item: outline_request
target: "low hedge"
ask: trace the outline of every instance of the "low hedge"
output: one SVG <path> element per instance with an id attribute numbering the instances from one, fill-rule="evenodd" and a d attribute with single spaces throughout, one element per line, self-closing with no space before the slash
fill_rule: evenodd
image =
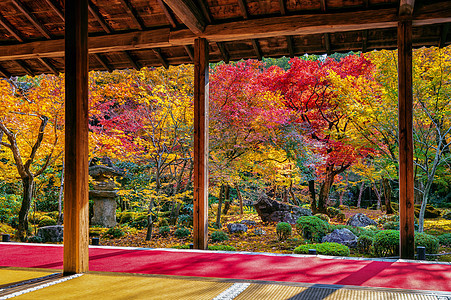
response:
<path id="1" fill-rule="evenodd" d="M 350 252 L 349 247 L 341 244 L 330 242 L 324 242 L 326 243 L 314 244 L 300 245 L 294 249 L 294 253 L 299 254 L 308 254 L 310 248 L 311 249 L 316 249 L 317 253 L 317 254 L 335 256 L 349 256 Z"/>
<path id="2" fill-rule="evenodd" d="M 315 216 L 302 216 L 297 219 L 296 225 L 296 229 L 304 238 L 313 242 L 321 242 L 322 238 L 328 233 L 329 226 L 326 222 Z"/>

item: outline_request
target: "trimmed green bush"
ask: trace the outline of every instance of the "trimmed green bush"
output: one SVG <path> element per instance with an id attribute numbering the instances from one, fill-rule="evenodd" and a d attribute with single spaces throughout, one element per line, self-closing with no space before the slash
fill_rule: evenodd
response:
<path id="1" fill-rule="evenodd" d="M 335 217 L 336 216 L 340 213 L 340 210 L 334 207 L 327 207 L 326 212 L 327 215 L 331 218 Z"/>
<path id="2" fill-rule="evenodd" d="M 135 228 L 138 229 L 142 229 L 147 227 L 148 225 L 148 214 L 146 213 L 137 213 L 139 214 L 135 214 L 135 218 L 130 222 L 130 226 Z"/>
<path id="3" fill-rule="evenodd" d="M 330 221 L 330 219 L 328 215 L 326 214 L 322 214 L 318 213 L 318 214 L 313 215 L 319 218 L 325 222 L 329 223 Z"/>
<path id="4" fill-rule="evenodd" d="M 348 256 L 350 253 L 349 247 L 347 246 L 336 243 L 331 242 L 333 243 L 325 242 L 327 243 L 315 244 L 311 244 L 303 245 L 299 246 L 294 249 L 294 253 L 299 254 L 308 254 L 309 249 L 316 249 L 317 253 L 318 254 L 336 256 Z"/>
<path id="5" fill-rule="evenodd" d="M 367 235 L 362 235 L 358 237 L 357 242 L 357 249 L 362 253 L 370 253 L 370 250 L 373 243 L 373 238 Z"/>
<path id="6" fill-rule="evenodd" d="M 451 247 L 451 233 L 446 233 L 439 236 L 438 235 L 439 243 L 444 246 Z"/>
<path id="7" fill-rule="evenodd" d="M 276 227 L 276 231 L 278 238 L 278 239 L 282 241 L 287 239 L 291 236 L 292 232 L 292 228 L 290 224 L 285 222 L 279 222 Z"/>
<path id="8" fill-rule="evenodd" d="M 174 235 L 175 237 L 180 238 L 185 238 L 191 235 L 191 233 L 189 229 L 185 228 L 179 228 L 175 230 Z"/>
<path id="9" fill-rule="evenodd" d="M 220 242 L 224 241 L 229 240 L 228 234 L 226 232 L 220 231 L 215 231 L 211 234 L 211 238 L 212 242 Z"/>
<path id="10" fill-rule="evenodd" d="M 296 224 L 296 228 L 299 233 L 306 239 L 315 242 L 321 242 L 321 239 L 327 234 L 328 230 L 328 224 L 319 218 L 315 216 L 302 216 L 298 218 Z"/>
<path id="11" fill-rule="evenodd" d="M 399 253 L 399 231 L 395 230 L 385 230 L 378 232 L 375 236 L 373 241 L 373 245 L 375 252 L 376 256 L 397 256 Z"/>
<path id="12" fill-rule="evenodd" d="M 105 233 L 105 236 L 109 238 L 119 238 L 125 235 L 125 233 L 123 231 L 120 227 L 116 226 L 116 227 L 109 228 Z"/>
<path id="13" fill-rule="evenodd" d="M 38 227 L 52 226 L 57 224 L 57 222 L 55 220 L 48 216 L 43 216 L 39 221 Z"/>
<path id="14" fill-rule="evenodd" d="M 424 233 L 420 233 L 416 232 L 415 235 L 415 250 L 418 246 L 422 246 L 426 248 L 426 253 L 429 254 L 437 254 L 439 249 L 439 240 L 437 237 Z"/>
<path id="15" fill-rule="evenodd" d="M 212 246 L 208 246 L 208 250 L 215 251 L 236 251 L 236 248 L 232 246 L 226 245 L 210 245 Z"/>
<path id="16" fill-rule="evenodd" d="M 170 227 L 168 226 L 163 226 L 159 228 L 159 233 L 161 236 L 165 236 L 164 237 L 169 235 L 170 233 Z"/>
<path id="17" fill-rule="evenodd" d="M 31 243 L 42 243 L 43 241 L 41 237 L 39 236 L 33 236 L 29 237 L 27 241 Z"/>
<path id="18" fill-rule="evenodd" d="M 135 213 L 131 211 L 125 211 L 121 213 L 120 223 L 123 224 L 127 223 L 131 223 L 133 220 L 135 216 Z"/>
<path id="19" fill-rule="evenodd" d="M 383 224 L 383 228 L 387 230 L 399 230 L 399 221 L 388 221 Z"/>
<path id="20" fill-rule="evenodd" d="M 169 226 L 169 222 L 168 222 L 167 218 L 161 218 L 159 222 L 158 223 L 158 227 L 160 227 Z"/>

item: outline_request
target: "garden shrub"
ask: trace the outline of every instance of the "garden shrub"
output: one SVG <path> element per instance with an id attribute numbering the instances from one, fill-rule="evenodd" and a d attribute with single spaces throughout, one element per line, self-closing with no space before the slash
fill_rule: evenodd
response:
<path id="1" fill-rule="evenodd" d="M 210 245 L 212 246 L 208 246 L 208 250 L 215 251 L 236 251 L 236 248 L 232 246 L 226 245 Z"/>
<path id="2" fill-rule="evenodd" d="M 306 239 L 315 242 L 321 242 L 321 240 L 327 233 L 329 228 L 327 223 L 315 216 L 302 216 L 298 218 L 296 224 L 296 228 L 299 233 Z"/>
<path id="3" fill-rule="evenodd" d="M 331 218 L 335 217 L 336 216 L 340 213 L 340 210 L 334 207 L 327 207 L 326 212 L 327 215 Z"/>
<path id="4" fill-rule="evenodd" d="M 301 245 L 297 247 L 294 249 L 294 253 L 299 254 L 308 254 L 309 249 L 316 249 L 317 253 L 318 254 L 336 256 L 348 256 L 350 253 L 349 247 L 341 244 L 330 242 L 325 242 L 327 243 Z"/>
<path id="5" fill-rule="evenodd" d="M 418 246 L 422 246 L 426 248 L 426 253 L 429 254 L 437 254 L 439 249 L 439 239 L 435 236 L 424 233 L 420 233 L 416 232 L 415 235 L 415 250 Z"/>
<path id="6" fill-rule="evenodd" d="M 169 235 L 170 233 L 170 227 L 168 226 L 163 226 L 159 228 L 159 234 L 164 237 Z"/>
<path id="7" fill-rule="evenodd" d="M 10 226 L 16 229 L 18 228 L 18 216 L 13 216 L 9 218 L 8 223 Z"/>
<path id="8" fill-rule="evenodd" d="M 276 228 L 276 232 L 279 240 L 283 241 L 284 240 L 291 236 L 292 232 L 292 228 L 290 224 L 285 222 L 281 222 L 277 224 Z"/>
<path id="9" fill-rule="evenodd" d="M 358 237 L 357 242 L 357 249 L 362 253 L 370 253 L 370 250 L 373 243 L 373 238 L 370 236 L 366 235 L 362 235 Z"/>
<path id="10" fill-rule="evenodd" d="M 192 215 L 182 214 L 183 215 L 179 215 L 177 222 L 178 224 L 182 226 L 187 227 L 193 226 L 193 219 Z"/>
<path id="11" fill-rule="evenodd" d="M 57 222 L 55 220 L 48 216 L 43 216 L 39 221 L 38 227 L 52 226 L 57 224 Z"/>
<path id="12" fill-rule="evenodd" d="M 426 206 L 424 217 L 427 218 L 437 218 L 441 216 L 441 211 L 433 207 L 432 205 L 428 204 Z M 421 205 L 417 204 L 414 205 L 415 215 L 416 217 L 420 217 L 419 216 L 421 208 Z"/>
<path id="13" fill-rule="evenodd" d="M 42 243 L 43 241 L 41 237 L 39 236 L 32 236 L 28 238 L 27 241 L 31 243 Z"/>
<path id="14" fill-rule="evenodd" d="M 0 223 L 0 234 L 14 234 L 15 230 L 14 228 L 6 224 L 4 224 Z"/>
<path id="15" fill-rule="evenodd" d="M 131 211 L 123 211 L 121 215 L 120 222 L 121 224 L 130 223 L 132 222 L 135 216 L 135 213 Z"/>
<path id="16" fill-rule="evenodd" d="M 130 222 L 130 226 L 137 229 L 142 229 L 147 227 L 148 225 L 148 214 L 146 213 L 137 213 L 139 214 L 135 214 L 135 218 Z"/>
<path id="17" fill-rule="evenodd" d="M 159 222 L 158 223 L 158 227 L 162 227 L 169 226 L 169 222 L 168 222 L 167 218 L 161 218 Z"/>
<path id="18" fill-rule="evenodd" d="M 329 223 L 330 221 L 330 219 L 328 215 L 324 214 L 322 214 L 318 213 L 318 214 L 313 215 L 319 218 L 325 222 Z"/>
<path id="19" fill-rule="evenodd" d="M 438 235 L 439 243 L 444 246 L 451 247 L 451 233 L 446 233 L 439 236 Z"/>
<path id="20" fill-rule="evenodd" d="M 373 243 L 374 251 L 377 256 L 397 256 L 399 253 L 399 231 L 395 230 L 384 230 L 377 233 L 374 238 Z"/>
<path id="21" fill-rule="evenodd" d="M 50 217 L 56 221 L 58 220 L 58 215 L 59 215 L 58 211 L 50 211 L 52 212 L 48 212 L 46 215 Z"/>
<path id="22" fill-rule="evenodd" d="M 344 213 L 343 212 L 339 212 L 336 217 L 337 220 L 341 222 L 345 221 L 346 217 Z"/>
<path id="23" fill-rule="evenodd" d="M 45 213 L 37 212 L 33 212 L 28 215 L 28 219 L 30 223 L 35 225 L 39 224 L 40 219 L 44 216 L 45 216 Z"/>
<path id="24" fill-rule="evenodd" d="M 388 221 L 383 224 L 383 228 L 387 230 L 399 230 L 399 221 Z"/>
<path id="25" fill-rule="evenodd" d="M 229 240 L 228 234 L 226 232 L 222 231 L 215 231 L 211 234 L 211 238 L 212 242 L 220 242 L 224 241 Z"/>
<path id="26" fill-rule="evenodd" d="M 108 238 L 119 238 L 125 235 L 125 234 L 121 228 L 117 226 L 110 228 L 105 232 L 105 236 Z"/>
<path id="27" fill-rule="evenodd" d="M 189 229 L 185 228 L 179 228 L 175 230 L 174 235 L 175 237 L 180 238 L 185 238 L 191 235 L 191 233 Z"/>
<path id="28" fill-rule="evenodd" d="M 92 237 L 97 237 L 101 236 L 104 231 L 105 233 L 105 229 L 100 227 L 93 227 L 89 228 L 89 236 Z"/>

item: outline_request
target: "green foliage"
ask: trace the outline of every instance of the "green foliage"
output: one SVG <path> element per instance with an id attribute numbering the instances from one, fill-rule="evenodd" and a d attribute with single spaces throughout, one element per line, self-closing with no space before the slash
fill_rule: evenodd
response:
<path id="1" fill-rule="evenodd" d="M 130 222 L 130 226 L 135 228 L 138 229 L 142 229 L 147 227 L 148 225 L 148 214 L 146 213 L 137 213 L 139 214 L 135 214 L 135 218 Z"/>
<path id="2" fill-rule="evenodd" d="M 285 222 L 279 222 L 276 227 L 276 231 L 278 238 L 278 239 L 282 241 L 287 239 L 291 236 L 292 232 L 292 228 L 290 224 Z"/>
<path id="3" fill-rule="evenodd" d="M 125 234 L 122 228 L 118 226 L 117 226 L 110 228 L 105 232 L 105 236 L 108 238 L 119 238 L 125 235 Z"/>
<path id="4" fill-rule="evenodd" d="M 212 246 L 208 246 L 208 250 L 215 251 L 236 251 L 236 248 L 232 246 L 226 245 L 210 245 Z"/>
<path id="5" fill-rule="evenodd" d="M 32 236 L 28 238 L 28 242 L 33 243 L 42 243 L 43 241 L 41 237 L 39 236 Z"/>
<path id="6" fill-rule="evenodd" d="M 420 233 L 416 232 L 415 235 L 415 250 L 418 246 L 422 246 L 426 248 L 426 253 L 429 254 L 434 254 L 438 253 L 439 245 L 439 240 L 437 237 L 424 233 Z"/>
<path id="7" fill-rule="evenodd" d="M 340 210 L 334 207 L 327 207 L 326 212 L 327 215 L 331 218 L 335 217 L 336 216 L 340 213 Z"/>
<path id="8" fill-rule="evenodd" d="M 345 214 L 343 212 L 339 212 L 336 217 L 338 221 L 342 221 L 341 222 L 345 220 L 346 218 Z"/>
<path id="9" fill-rule="evenodd" d="M 451 233 L 446 233 L 439 236 L 438 235 L 439 243 L 444 246 L 451 247 Z"/>
<path id="10" fill-rule="evenodd" d="M 0 234 L 14 234 L 15 230 L 14 228 L 6 224 L 0 223 Z"/>
<path id="11" fill-rule="evenodd" d="M 389 221 L 383 224 L 383 228 L 387 230 L 399 230 L 399 221 Z"/>
<path id="12" fill-rule="evenodd" d="M 180 238 L 185 238 L 191 235 L 191 233 L 189 229 L 185 228 L 179 228 L 175 230 L 174 235 L 175 237 Z"/>
<path id="13" fill-rule="evenodd" d="M 169 226 L 169 222 L 168 222 L 167 218 L 161 218 L 158 224 L 158 228 L 159 227 Z"/>
<path id="14" fill-rule="evenodd" d="M 42 227 L 55 225 L 58 223 L 55 220 L 48 216 L 44 216 L 40 218 L 39 222 L 38 227 Z"/>
<path id="15" fill-rule="evenodd" d="M 441 216 L 441 211 L 433 207 L 432 205 L 428 204 L 427 203 L 424 217 L 427 218 L 437 218 Z M 418 217 L 419 217 L 420 209 L 421 209 L 421 205 L 416 204 L 414 207 L 415 207 L 415 216 Z"/>
<path id="16" fill-rule="evenodd" d="M 178 217 L 177 223 L 182 226 L 187 227 L 193 226 L 193 219 L 192 215 L 184 214 L 183 214 Z"/>
<path id="17" fill-rule="evenodd" d="M 348 246 L 342 245 L 337 243 L 333 243 L 327 242 L 326 243 L 301 245 L 297 247 L 294 249 L 294 253 L 299 254 L 308 254 L 309 249 L 316 249 L 318 255 L 319 254 L 323 255 L 340 256 L 349 256 L 350 254 L 350 250 Z"/>
<path id="18" fill-rule="evenodd" d="M 384 230 L 377 233 L 374 238 L 373 245 L 375 252 L 376 256 L 397 256 L 399 253 L 399 231 L 395 230 Z"/>
<path id="19" fill-rule="evenodd" d="M 102 235 L 106 230 L 106 229 L 99 227 L 90 227 L 89 230 L 89 236 L 92 237 L 98 237 Z"/>
<path id="20" fill-rule="evenodd" d="M 373 238 L 367 235 L 362 235 L 358 237 L 357 242 L 357 249 L 362 253 L 370 253 L 370 250 L 373 243 Z"/>
<path id="21" fill-rule="evenodd" d="M 129 211 L 125 211 L 121 213 L 120 223 L 123 224 L 128 223 L 130 224 L 133 220 L 135 216 L 135 212 Z"/>
<path id="22" fill-rule="evenodd" d="M 168 226 L 163 226 L 159 228 L 159 234 L 164 237 L 168 236 L 170 233 L 170 227 Z"/>
<path id="23" fill-rule="evenodd" d="M 328 230 L 328 224 L 319 218 L 315 216 L 302 216 L 298 218 L 296 224 L 296 228 L 299 233 L 306 239 L 315 242 L 321 242 L 321 239 L 327 234 Z"/>
<path id="24" fill-rule="evenodd" d="M 8 222 L 11 217 L 13 216 L 17 216 L 20 209 L 21 201 L 21 200 L 20 196 L 16 195 L 11 195 L 5 194 L 7 195 L 0 195 L 0 222 Z"/>
<path id="25" fill-rule="evenodd" d="M 30 223 L 35 225 L 38 224 L 41 218 L 47 214 L 39 212 L 34 212 L 29 214 L 28 219 Z"/>
<path id="26" fill-rule="evenodd" d="M 330 219 L 328 215 L 326 214 L 322 214 L 318 213 L 318 214 L 313 215 L 328 223 L 330 222 Z"/>
<path id="27" fill-rule="evenodd" d="M 226 232 L 222 231 L 215 231 L 211 234 L 210 238 L 211 237 L 212 242 L 220 242 L 224 241 L 229 240 L 228 234 Z"/>

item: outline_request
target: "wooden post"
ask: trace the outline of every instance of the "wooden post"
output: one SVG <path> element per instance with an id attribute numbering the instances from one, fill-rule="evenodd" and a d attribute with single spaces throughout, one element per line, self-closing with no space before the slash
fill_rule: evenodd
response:
<path id="1" fill-rule="evenodd" d="M 65 110 L 65 178 L 64 201 L 64 274 L 82 273 L 88 271 L 88 244 L 89 213 L 88 188 L 88 0 L 79 0 L 75 1 L 67 0 L 66 4 L 65 29 L 65 99 L 66 103 Z"/>
<path id="2" fill-rule="evenodd" d="M 412 20 L 401 20 L 398 24 L 398 103 L 399 129 L 399 189 L 400 231 L 400 257 L 406 259 L 413 259 L 415 254 L 414 241 L 414 183 L 413 160 L 413 103 L 412 80 Z"/>
<path id="3" fill-rule="evenodd" d="M 209 120 L 208 116 L 209 112 L 209 60 L 208 43 L 206 39 L 198 38 L 194 44 L 194 200 L 193 214 L 194 239 L 193 243 L 195 249 L 207 249 L 208 227 L 208 140 Z"/>

